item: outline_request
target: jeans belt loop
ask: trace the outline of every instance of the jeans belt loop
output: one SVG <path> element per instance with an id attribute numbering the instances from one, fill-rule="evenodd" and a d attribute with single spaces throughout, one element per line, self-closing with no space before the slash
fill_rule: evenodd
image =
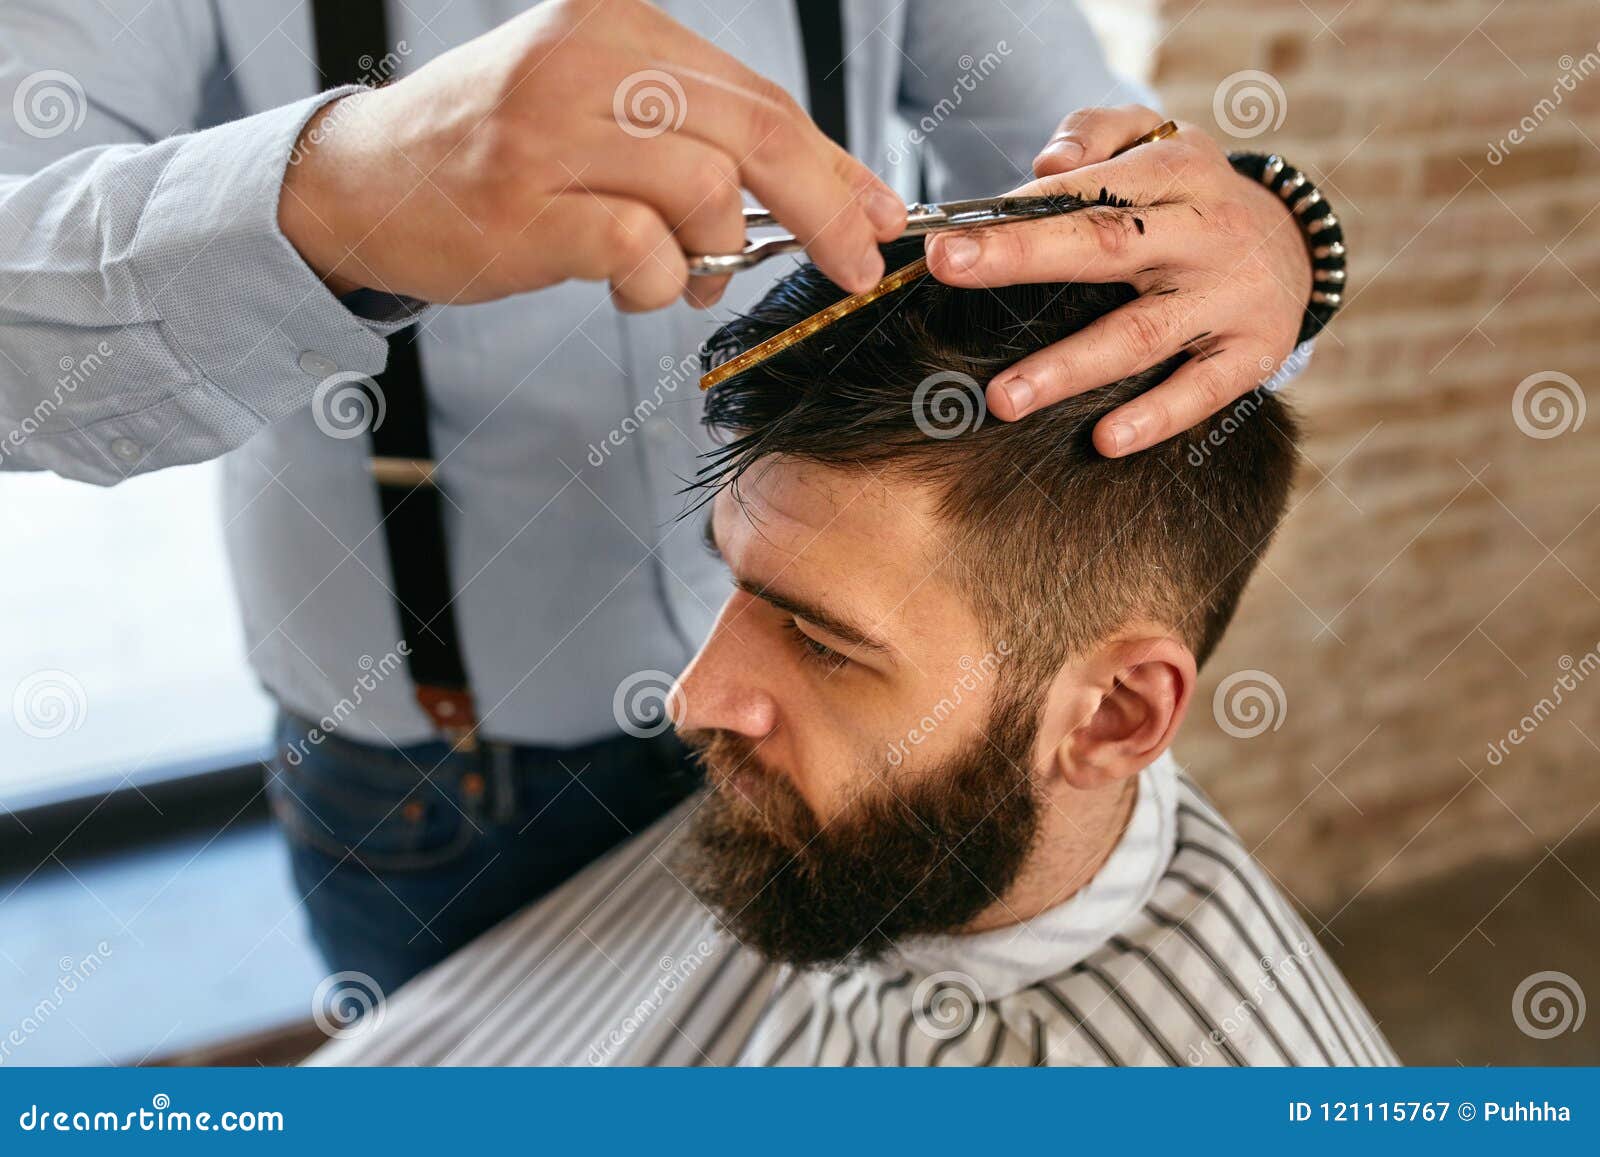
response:
<path id="1" fill-rule="evenodd" d="M 518 802 L 514 773 L 516 753 L 513 744 L 491 741 L 483 745 L 488 765 L 489 778 L 492 786 L 492 820 L 497 823 L 509 823 L 516 817 Z"/>

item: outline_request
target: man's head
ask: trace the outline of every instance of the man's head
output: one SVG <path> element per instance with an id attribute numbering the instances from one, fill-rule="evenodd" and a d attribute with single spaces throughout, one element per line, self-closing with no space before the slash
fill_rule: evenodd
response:
<path id="1" fill-rule="evenodd" d="M 729 439 L 711 458 L 701 484 L 713 494 L 706 536 L 739 585 L 677 689 L 676 723 L 705 760 L 714 791 L 695 819 L 690 881 L 745 941 L 775 957 L 807 964 L 875 954 L 903 936 L 964 930 L 1061 901 L 1049 891 L 1107 850 L 1137 772 L 1169 747 L 1195 684 L 1285 506 L 1294 458 L 1294 426 L 1280 398 L 1258 391 L 1246 421 L 1215 417 L 1181 438 L 1126 459 L 1103 459 L 1089 441 L 1095 420 L 1172 372 L 1174 361 L 1007 424 L 982 415 L 982 385 L 1007 365 L 1076 331 L 1134 296 L 1126 285 L 1057 284 L 963 291 L 925 278 L 712 390 L 705 420 Z M 756 344 L 843 296 L 809 265 L 782 281 L 755 310 L 714 337 L 707 359 Z M 891 270 L 920 254 L 915 240 L 889 247 Z M 1208 441 L 1202 466 L 1190 464 L 1190 446 Z"/>

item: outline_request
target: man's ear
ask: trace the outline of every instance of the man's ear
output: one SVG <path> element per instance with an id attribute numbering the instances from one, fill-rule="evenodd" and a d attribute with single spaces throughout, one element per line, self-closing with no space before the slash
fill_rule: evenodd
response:
<path id="1" fill-rule="evenodd" d="M 1169 748 L 1183 719 L 1196 682 L 1196 662 L 1188 647 L 1173 635 L 1154 630 L 1110 642 L 1085 659 L 1065 666 L 1050 686 L 1040 736 L 1049 745 L 1050 772 L 1078 790 L 1094 790 L 1132 777 Z"/>

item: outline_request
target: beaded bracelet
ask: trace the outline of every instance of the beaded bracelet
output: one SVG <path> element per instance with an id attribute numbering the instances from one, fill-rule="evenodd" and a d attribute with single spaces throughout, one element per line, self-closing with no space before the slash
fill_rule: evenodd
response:
<path id="1" fill-rule="evenodd" d="M 1329 322 L 1342 305 L 1346 276 L 1346 251 L 1340 222 L 1328 207 L 1322 195 L 1301 172 L 1275 154 L 1236 152 L 1229 155 L 1230 163 L 1236 171 L 1264 185 L 1282 199 L 1299 227 L 1310 254 L 1313 270 L 1313 285 L 1296 344 L 1314 338 Z"/>

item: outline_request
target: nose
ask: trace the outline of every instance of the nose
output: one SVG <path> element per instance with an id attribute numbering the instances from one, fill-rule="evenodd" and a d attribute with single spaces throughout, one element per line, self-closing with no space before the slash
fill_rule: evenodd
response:
<path id="1" fill-rule="evenodd" d="M 724 730 L 753 739 L 763 739 L 775 728 L 778 716 L 777 702 L 758 677 L 759 667 L 751 651 L 738 640 L 738 603 L 750 597 L 737 592 L 724 606 L 710 634 L 697 655 L 679 677 L 669 698 L 669 709 L 674 725 L 681 730 Z"/>

